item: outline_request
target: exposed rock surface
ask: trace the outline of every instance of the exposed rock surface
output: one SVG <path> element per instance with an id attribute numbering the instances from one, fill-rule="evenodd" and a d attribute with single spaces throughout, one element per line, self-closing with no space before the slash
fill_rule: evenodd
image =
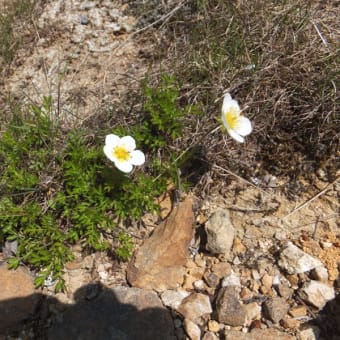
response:
<path id="1" fill-rule="evenodd" d="M 211 216 L 205 226 L 206 234 L 207 232 L 207 240 L 206 249 L 213 254 L 225 254 L 228 258 L 234 239 L 234 235 L 235 231 L 230 219 L 228 210 L 224 209 L 219 209 Z"/>
<path id="2" fill-rule="evenodd" d="M 308 302 L 318 308 L 321 309 L 325 306 L 327 302 L 335 298 L 335 295 L 334 288 L 330 287 L 324 283 L 312 280 L 311 281 L 305 284 L 302 290 L 302 295 L 305 299 Z"/>
<path id="3" fill-rule="evenodd" d="M 184 327 L 186 332 L 191 340 L 201 340 L 201 331 L 199 327 L 193 322 L 189 319 L 185 318 L 187 319 L 184 319 Z"/>
<path id="4" fill-rule="evenodd" d="M 20 322 L 33 316 L 34 313 L 40 298 L 40 295 L 35 293 L 33 278 L 28 270 L 21 266 L 14 270 L 7 269 L 7 265 L 0 265 L 0 335 L 16 328 Z"/>
<path id="5" fill-rule="evenodd" d="M 225 339 L 228 340 L 250 340 L 248 339 L 255 340 L 293 340 L 297 339 L 293 336 L 284 333 L 274 329 L 253 329 L 250 334 L 246 334 L 240 331 L 228 330 L 225 333 Z"/>
<path id="6" fill-rule="evenodd" d="M 169 312 L 162 304 L 156 293 L 149 291 L 136 288 L 119 287 L 110 290 L 106 289 L 94 299 L 81 301 L 75 305 L 67 308 L 65 312 L 60 316 L 56 317 L 48 334 L 49 340 L 72 339 L 94 339 L 98 340 L 117 339 L 146 339 L 150 340 L 159 339 L 174 339 L 175 330 L 172 319 Z"/>
<path id="7" fill-rule="evenodd" d="M 219 322 L 224 323 L 231 326 L 241 326 L 245 323 L 246 319 L 246 312 L 244 307 L 239 301 L 235 287 L 231 286 L 226 286 L 228 287 L 221 288 L 217 297 L 216 302 L 216 309 L 218 320 Z"/>
<path id="8" fill-rule="evenodd" d="M 275 323 L 277 323 L 285 316 L 288 311 L 289 307 L 289 305 L 284 298 L 276 297 L 274 297 L 264 303 L 264 311 L 269 319 Z"/>
<path id="9" fill-rule="evenodd" d="M 200 317 L 204 315 L 212 313 L 212 309 L 210 301 L 208 296 L 203 294 L 197 293 L 192 293 L 192 294 L 183 300 L 177 309 L 178 312 L 184 316 L 184 317 L 193 321 L 195 321 Z"/>
<path id="10" fill-rule="evenodd" d="M 280 254 L 280 259 L 278 263 L 281 268 L 285 270 L 290 274 L 297 274 L 306 272 L 323 265 L 321 261 L 315 258 L 304 252 L 296 246 L 290 242 L 284 247 Z"/>
<path id="11" fill-rule="evenodd" d="M 134 259 L 130 264 L 127 273 L 127 278 L 131 285 L 135 287 L 160 290 L 171 289 L 178 287 L 178 283 L 184 274 L 184 267 L 188 254 L 188 248 L 193 235 L 193 228 L 194 216 L 192 210 L 192 199 L 189 195 L 185 200 L 175 207 L 167 220 L 160 225 L 156 227 L 154 233 L 144 243 L 135 254 Z"/>

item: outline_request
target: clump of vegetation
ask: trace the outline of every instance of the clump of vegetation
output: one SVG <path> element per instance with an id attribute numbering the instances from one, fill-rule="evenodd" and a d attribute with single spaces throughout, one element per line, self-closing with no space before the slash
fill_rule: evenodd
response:
<path id="1" fill-rule="evenodd" d="M 178 101 L 179 93 L 174 80 L 165 74 L 159 88 L 155 89 L 145 85 L 145 103 L 144 108 L 145 118 L 142 124 L 124 128 L 117 126 L 112 131 L 122 136 L 133 133 L 139 147 L 146 151 L 148 160 L 145 169 L 138 169 L 131 175 L 124 174 L 114 167 L 105 157 L 103 151 L 105 133 L 83 129 L 64 131 L 60 128 L 51 104 L 51 98 L 46 98 L 42 107 L 33 106 L 28 112 L 17 111 L 14 115 L 6 130 L 2 133 L 0 141 L 0 159 L 1 163 L 0 178 L 0 242 L 9 241 L 19 241 L 15 257 L 9 259 L 10 267 L 15 268 L 22 262 L 40 269 L 35 285 L 40 286 L 50 277 L 57 282 L 56 290 L 65 288 L 62 277 L 64 264 L 73 258 L 69 245 L 79 241 L 84 247 L 95 250 L 109 250 L 112 246 L 109 240 L 114 240 L 116 255 L 125 261 L 130 256 L 133 246 L 130 236 L 120 228 L 116 228 L 118 224 L 124 225 L 125 220 L 139 220 L 146 211 L 157 211 L 158 207 L 155 202 L 155 198 L 165 192 L 169 181 L 177 182 L 177 164 L 174 160 L 178 155 L 168 147 L 179 136 L 183 128 L 182 122 L 187 114 L 187 109 L 180 107 Z M 158 152 L 162 152 L 162 159 L 155 157 Z"/>
<path id="2" fill-rule="evenodd" d="M 161 57 L 163 69 L 170 69 L 182 87 L 181 100 L 190 104 L 200 103 L 205 113 L 195 134 L 190 134 L 191 144 L 196 144 L 205 136 L 210 136 L 206 142 L 208 159 L 219 166 L 249 179 L 255 176 L 262 176 L 267 172 L 294 180 L 301 176 L 308 177 L 321 167 L 330 180 L 334 180 L 340 161 L 338 153 L 340 121 L 338 113 L 336 80 L 338 71 L 338 50 L 336 44 L 336 5 L 296 0 L 278 1 L 246 1 L 240 2 L 213 0 L 193 0 L 185 2 L 175 2 L 165 13 L 155 14 L 152 28 L 148 29 L 148 38 L 159 44 L 154 56 L 156 64 Z M 219 114 L 224 92 L 229 92 L 246 109 L 246 114 L 253 122 L 254 130 L 246 145 L 236 145 L 230 140 L 224 139 L 225 147 L 221 148 L 221 131 L 215 131 L 215 117 Z M 158 13 L 155 9 L 162 6 L 151 1 L 144 1 L 140 8 L 153 8 L 153 13 Z M 141 11 L 141 28 L 145 25 L 145 14 Z M 138 3 L 133 9 L 138 14 Z M 213 175 L 219 177 L 218 170 Z"/>
<path id="3" fill-rule="evenodd" d="M 32 21 L 34 18 L 36 12 L 35 10 L 36 0 L 11 0 L 13 1 L 4 0 L 1 5 L 0 18 L 0 34 L 1 38 L 0 43 L 0 65 L 7 65 L 11 63 L 17 50 L 24 39 L 20 32 L 24 30 L 21 28 L 25 26 L 29 27 L 32 26 Z"/>

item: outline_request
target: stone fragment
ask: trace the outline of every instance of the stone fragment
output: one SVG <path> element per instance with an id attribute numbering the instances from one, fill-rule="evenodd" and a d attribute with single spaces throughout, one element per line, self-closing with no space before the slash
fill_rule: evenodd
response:
<path id="1" fill-rule="evenodd" d="M 227 276 L 222 280 L 222 284 L 220 285 L 223 287 L 231 286 L 240 287 L 241 285 L 240 278 L 233 272 L 228 276 Z"/>
<path id="2" fill-rule="evenodd" d="M 272 322 L 277 323 L 287 314 L 289 308 L 289 304 L 286 301 L 286 299 L 278 297 L 275 297 L 271 299 L 264 302 L 263 306 L 266 317 L 270 319 Z"/>
<path id="3" fill-rule="evenodd" d="M 199 327 L 194 322 L 189 319 L 185 318 L 184 321 L 184 328 L 187 334 L 191 340 L 200 340 L 201 338 L 201 331 Z"/>
<path id="4" fill-rule="evenodd" d="M 226 286 L 228 287 L 221 288 L 218 294 L 216 301 L 216 307 L 217 319 L 220 323 L 224 323 L 231 326 L 241 326 L 245 323 L 246 319 L 246 312 L 243 305 L 240 303 L 236 289 L 236 287 L 230 286 Z"/>
<path id="5" fill-rule="evenodd" d="M 213 264 L 211 268 L 212 272 L 221 278 L 226 276 L 230 275 L 232 270 L 231 269 L 231 265 L 227 262 L 219 262 L 214 264 Z"/>
<path id="6" fill-rule="evenodd" d="M 206 286 L 205 282 L 202 280 L 198 280 L 194 282 L 193 285 L 196 290 L 205 290 Z"/>
<path id="7" fill-rule="evenodd" d="M 83 300 L 74 305 L 69 306 L 62 315 L 58 315 L 52 321 L 52 325 L 49 329 L 47 338 L 50 340 L 71 339 L 147 339 L 165 339 L 170 340 L 174 338 L 175 332 L 172 318 L 169 312 L 162 304 L 156 293 L 152 291 L 126 287 L 116 287 L 112 289 L 103 289 L 101 293 L 94 299 L 90 301 Z"/>
<path id="8" fill-rule="evenodd" d="M 206 272 L 204 276 L 204 278 L 209 287 L 215 288 L 216 287 L 217 287 L 220 281 L 220 277 L 218 276 L 214 273 Z"/>
<path id="9" fill-rule="evenodd" d="M 316 280 L 319 281 L 326 283 L 327 282 L 329 278 L 328 271 L 325 267 L 321 266 L 323 267 L 317 267 L 314 269 L 313 270 L 311 274 L 311 277 Z"/>
<path id="10" fill-rule="evenodd" d="M 300 336 L 300 340 L 319 340 L 320 338 L 320 330 L 318 327 L 314 326 L 310 326 L 306 328 L 301 330 L 300 330 L 299 334 Z"/>
<path id="11" fill-rule="evenodd" d="M 261 317 L 261 306 L 260 306 L 255 302 L 251 302 L 253 303 L 245 304 L 244 306 L 246 314 L 246 318 L 247 324 L 251 323 L 254 319 L 260 319 Z"/>
<path id="12" fill-rule="evenodd" d="M 19 328 L 21 322 L 31 317 L 34 313 L 41 296 L 40 294 L 35 294 L 33 279 L 28 270 L 20 266 L 15 270 L 9 270 L 6 265 L 2 264 L 0 268 L 0 335 L 7 331 L 13 331 Z"/>
<path id="13" fill-rule="evenodd" d="M 182 290 L 167 290 L 161 293 L 160 297 L 164 305 L 171 308 L 175 310 L 177 310 L 177 309 L 183 300 L 185 298 L 190 294 L 189 292 L 181 289 Z"/>
<path id="14" fill-rule="evenodd" d="M 214 320 L 209 320 L 208 323 L 208 329 L 209 331 L 217 333 L 220 329 L 220 326 L 218 322 Z"/>
<path id="15" fill-rule="evenodd" d="M 281 284 L 277 286 L 276 285 L 276 289 L 279 295 L 284 298 L 286 299 L 290 299 L 292 296 L 294 292 L 294 290 L 286 285 L 285 284 Z"/>
<path id="16" fill-rule="evenodd" d="M 199 254 L 197 254 L 194 259 L 194 261 L 198 267 L 205 268 L 206 266 L 206 262 L 204 258 Z"/>
<path id="17" fill-rule="evenodd" d="M 301 294 L 304 299 L 309 303 L 320 309 L 321 309 L 325 306 L 327 302 L 335 298 L 335 293 L 334 288 L 330 287 L 327 285 L 321 282 L 313 280 L 311 280 L 311 281 L 305 284 L 301 290 L 302 294 Z"/>
<path id="18" fill-rule="evenodd" d="M 212 332 L 206 332 L 203 337 L 202 340 L 219 340 L 219 337 L 215 334 Z"/>
<path id="19" fill-rule="evenodd" d="M 226 330 L 225 333 L 225 340 L 275 340 L 296 340 L 295 336 L 292 336 L 288 334 L 281 332 L 275 329 L 271 328 L 265 329 L 255 328 L 249 333 L 244 333 L 240 331 L 230 330 Z"/>
<path id="20" fill-rule="evenodd" d="M 270 291 L 272 287 L 273 281 L 273 277 L 269 275 L 267 274 L 268 273 L 264 274 L 261 280 L 263 286 L 266 292 Z"/>
<path id="21" fill-rule="evenodd" d="M 205 225 L 205 230 L 207 234 L 207 240 L 206 249 L 213 254 L 225 254 L 229 259 L 232 245 L 233 245 L 235 231 L 233 226 L 230 220 L 228 210 L 223 209 L 219 209 L 211 216 Z"/>
<path id="22" fill-rule="evenodd" d="M 174 208 L 168 219 L 158 226 L 153 233 L 136 252 L 133 259 L 130 263 L 127 270 L 127 278 L 130 284 L 135 287 L 161 290 L 172 289 L 176 288 L 185 271 L 184 267 L 188 253 L 188 248 L 193 235 L 193 228 L 194 216 L 192 210 L 192 199 L 189 195 L 184 201 Z"/>
<path id="23" fill-rule="evenodd" d="M 297 274 L 306 272 L 311 270 L 322 265 L 321 261 L 315 258 L 304 252 L 292 243 L 290 241 L 282 250 L 280 255 L 280 259 L 278 263 L 280 267 L 288 272 L 288 274 Z"/>
<path id="24" fill-rule="evenodd" d="M 289 329 L 298 329 L 300 325 L 300 321 L 299 320 L 287 317 L 285 317 L 285 318 L 281 320 L 281 324 L 284 328 Z"/>
<path id="25" fill-rule="evenodd" d="M 232 249 L 235 255 L 236 254 L 243 254 L 245 253 L 247 249 L 243 244 L 241 240 L 237 237 L 236 236 L 233 243 L 233 247 Z"/>
<path id="26" fill-rule="evenodd" d="M 210 301 L 208 296 L 200 293 L 192 293 L 182 301 L 182 302 L 176 310 L 186 318 L 192 320 L 193 322 L 203 315 L 212 313 L 212 309 Z"/>
<path id="27" fill-rule="evenodd" d="M 306 306 L 302 305 L 300 305 L 298 306 L 292 307 L 289 311 L 289 315 L 291 315 L 293 317 L 302 317 L 307 315 L 307 310 Z"/>

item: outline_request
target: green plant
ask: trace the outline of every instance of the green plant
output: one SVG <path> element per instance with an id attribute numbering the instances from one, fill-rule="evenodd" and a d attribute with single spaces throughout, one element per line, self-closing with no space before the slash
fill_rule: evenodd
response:
<path id="1" fill-rule="evenodd" d="M 22 21 L 25 24 L 30 23 L 33 15 L 34 6 L 36 1 L 32 0 L 15 0 L 11 1 L 5 0 L 3 4 L 1 4 L 3 10 L 0 14 L 0 34 L 1 38 L 0 43 L 0 56 L 5 64 L 10 64 L 13 59 L 16 52 L 21 42 L 20 33 L 19 35 L 16 28 L 22 26 Z M 16 22 L 20 21 L 19 26 Z"/>
<path id="2" fill-rule="evenodd" d="M 0 214 L 0 240 L 18 241 L 18 250 L 14 257 L 8 260 L 10 267 L 15 268 L 22 262 L 39 269 L 35 284 L 41 287 L 48 279 L 57 280 L 56 289 L 64 289 L 63 272 L 64 263 L 74 258 L 69 246 L 78 241 L 85 247 L 96 250 L 108 250 L 112 247 L 108 239 L 113 238 L 115 246 L 113 250 L 117 256 L 125 260 L 129 257 L 133 248 L 131 237 L 124 231 L 117 232 L 116 224 L 133 219 L 140 219 L 146 211 L 159 211 L 154 198 L 165 192 L 169 181 L 176 183 L 178 178 L 178 153 L 171 150 L 170 145 L 181 134 L 187 109 L 179 106 L 179 88 L 172 77 L 163 76 L 160 88 L 145 87 L 145 103 L 144 107 L 145 119 L 142 124 L 132 126 L 129 131 L 117 127 L 113 130 L 121 135 L 133 133 L 139 145 L 148 151 L 150 160 L 145 171 L 137 171 L 132 175 L 126 175 L 117 169 L 104 157 L 103 148 L 104 136 L 85 129 L 69 130 L 66 135 L 59 128 L 51 103 L 51 98 L 45 98 L 42 107 L 34 106 L 26 112 L 17 111 L 0 138 L 0 158 L 2 166 L 0 170 Z M 158 152 L 162 152 L 162 159 L 155 157 Z"/>

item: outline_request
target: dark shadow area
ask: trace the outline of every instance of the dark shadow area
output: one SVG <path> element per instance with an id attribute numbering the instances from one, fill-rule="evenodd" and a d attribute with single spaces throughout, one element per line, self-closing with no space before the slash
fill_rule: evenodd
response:
<path id="1" fill-rule="evenodd" d="M 0 301 L 0 340 L 8 339 L 22 334 L 25 329 L 26 339 L 73 340 L 158 340 L 176 339 L 173 323 L 170 313 L 167 309 L 161 307 L 156 293 L 135 288 L 123 287 L 107 288 L 98 283 L 82 286 L 75 294 L 75 303 L 70 305 L 62 303 L 55 298 L 40 294 L 36 294 L 26 297 Z M 22 319 L 23 314 L 17 314 L 21 311 L 29 310 L 33 302 L 37 302 L 39 300 L 31 314 Z M 146 305 L 155 307 L 145 309 Z"/>
<path id="2" fill-rule="evenodd" d="M 305 325 L 312 326 L 316 326 L 317 331 L 315 333 L 315 339 L 340 340 L 340 293 L 335 298 L 327 303 L 325 307 L 320 311 L 317 317 L 309 322 Z"/>

